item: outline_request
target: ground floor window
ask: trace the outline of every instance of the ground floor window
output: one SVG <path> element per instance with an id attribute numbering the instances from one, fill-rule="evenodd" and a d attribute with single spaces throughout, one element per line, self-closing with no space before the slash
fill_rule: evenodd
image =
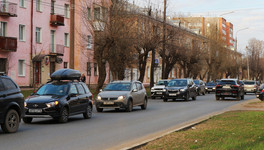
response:
<path id="1" fill-rule="evenodd" d="M 21 76 L 25 76 L 25 60 L 18 60 L 18 75 Z"/>

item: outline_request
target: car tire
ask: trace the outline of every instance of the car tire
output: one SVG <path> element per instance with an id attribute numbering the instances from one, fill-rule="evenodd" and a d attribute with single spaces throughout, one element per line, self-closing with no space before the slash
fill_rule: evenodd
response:
<path id="1" fill-rule="evenodd" d="M 216 100 L 220 100 L 220 97 L 218 96 L 216 96 Z"/>
<path id="2" fill-rule="evenodd" d="M 128 100 L 128 102 L 126 108 L 126 112 L 131 112 L 133 109 L 133 104 L 132 100 Z"/>
<path id="3" fill-rule="evenodd" d="M 167 98 L 163 98 L 163 102 L 167 102 L 169 100 Z"/>
<path id="4" fill-rule="evenodd" d="M 203 94 L 204 96 L 206 92 L 204 90 Z"/>
<path id="5" fill-rule="evenodd" d="M 97 105 L 96 108 L 97 112 L 103 112 L 103 108 L 99 108 Z"/>
<path id="6" fill-rule="evenodd" d="M 141 109 L 144 110 L 146 110 L 147 106 L 147 99 L 145 97 L 144 103 L 145 104 L 141 105 Z"/>
<path id="7" fill-rule="evenodd" d="M 68 121 L 69 113 L 68 109 L 65 107 L 63 107 L 61 111 L 60 117 L 58 117 L 58 121 L 61 123 L 66 123 Z"/>
<path id="8" fill-rule="evenodd" d="M 86 119 L 90 119 L 92 116 L 92 106 L 90 105 L 88 105 L 86 109 L 86 111 L 87 112 L 83 113 L 83 117 Z"/>
<path id="9" fill-rule="evenodd" d="M 6 115 L 5 116 L 4 123 L 1 124 L 1 126 L 2 130 L 6 133 L 13 133 L 17 131 L 19 127 L 20 118 L 18 112 L 16 110 L 12 109 L 8 110 Z"/>
<path id="10" fill-rule="evenodd" d="M 196 94 L 193 98 L 192 96 L 192 100 L 196 100 Z"/>
<path id="11" fill-rule="evenodd" d="M 24 123 L 28 124 L 32 122 L 33 118 L 31 117 L 24 117 L 23 120 Z"/>
<path id="12" fill-rule="evenodd" d="M 189 94 L 188 91 L 184 100 L 188 101 L 189 99 Z"/>

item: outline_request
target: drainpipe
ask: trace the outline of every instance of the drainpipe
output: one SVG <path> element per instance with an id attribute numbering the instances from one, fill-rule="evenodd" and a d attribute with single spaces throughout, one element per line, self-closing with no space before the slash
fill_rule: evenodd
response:
<path id="1" fill-rule="evenodd" d="M 33 84 L 34 78 L 33 68 L 33 64 L 32 60 L 33 56 L 33 6 L 34 0 L 31 0 L 31 29 L 30 33 L 31 32 L 30 47 L 30 67 L 31 65 L 30 70 L 30 85 L 32 88 Z"/>
<path id="2" fill-rule="evenodd" d="M 70 57 L 69 55 L 70 64 L 69 68 L 72 69 L 74 69 L 74 46 L 75 48 L 74 42 L 75 44 L 74 39 L 75 41 L 74 36 L 75 32 L 74 31 L 75 27 L 74 24 L 75 26 L 74 22 L 75 18 L 74 20 L 75 16 L 74 17 L 75 13 L 75 0 L 71 0 L 70 5 L 71 10 L 70 13 Z"/>

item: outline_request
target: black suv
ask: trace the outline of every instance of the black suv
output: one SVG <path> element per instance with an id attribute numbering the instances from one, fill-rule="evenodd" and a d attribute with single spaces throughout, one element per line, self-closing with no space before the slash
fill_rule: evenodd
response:
<path id="1" fill-rule="evenodd" d="M 87 86 L 87 85 L 79 81 L 81 75 L 79 71 L 70 69 L 61 69 L 51 74 L 51 81 L 41 87 L 33 94 L 25 100 L 25 116 L 22 120 L 26 123 L 30 123 L 33 118 L 42 118 L 51 117 L 57 120 L 62 123 L 68 122 L 68 117 L 72 115 L 83 114 L 84 118 L 88 119 L 92 117 L 92 95 Z"/>
<path id="2" fill-rule="evenodd" d="M 235 79 L 222 79 L 216 86 L 216 100 L 219 100 L 220 98 L 224 99 L 225 97 L 229 97 L 236 98 L 238 100 L 242 99 L 243 101 L 244 97 L 244 88 L 242 84 L 241 84 L 239 80 Z"/>
<path id="3" fill-rule="evenodd" d="M 7 133 L 11 133 L 16 132 L 19 127 L 19 123 L 21 119 L 24 115 L 24 97 L 21 93 L 20 89 L 16 83 L 10 78 L 9 77 L 4 75 L 0 75 L 0 122 L 2 130 Z"/>
<path id="4" fill-rule="evenodd" d="M 196 92 L 196 86 L 193 81 L 192 79 L 174 79 L 170 81 L 169 81 L 168 85 L 165 89 L 167 90 L 164 93 L 163 101 L 166 102 L 167 102 L 168 99 L 174 99 L 172 100 L 179 99 L 189 100 L 189 98 L 192 98 L 194 100 L 196 100 L 197 93 Z"/>

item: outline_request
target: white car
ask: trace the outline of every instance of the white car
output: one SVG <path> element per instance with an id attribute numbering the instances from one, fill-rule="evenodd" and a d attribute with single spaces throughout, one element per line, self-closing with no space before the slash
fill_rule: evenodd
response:
<path id="1" fill-rule="evenodd" d="M 166 91 L 165 88 L 168 84 L 168 82 L 171 80 L 167 80 L 163 79 L 165 80 L 159 80 L 157 84 L 153 85 L 155 86 L 151 88 L 151 98 L 154 99 L 157 97 L 163 98 L 161 97 L 163 97 L 163 93 Z"/>

